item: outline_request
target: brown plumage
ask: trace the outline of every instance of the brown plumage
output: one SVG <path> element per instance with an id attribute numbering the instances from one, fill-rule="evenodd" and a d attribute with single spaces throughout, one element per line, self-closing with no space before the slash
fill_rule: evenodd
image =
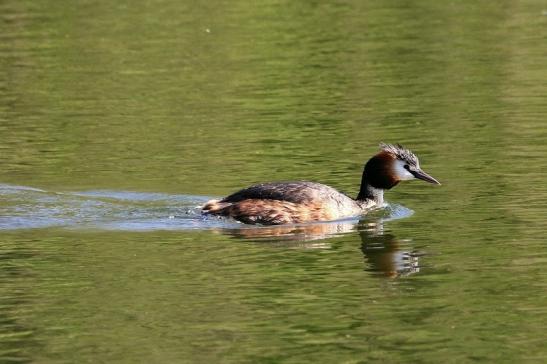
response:
<path id="1" fill-rule="evenodd" d="M 245 223 L 254 224 L 276 224 L 299 223 L 310 221 L 326 221 L 336 219 L 337 215 L 328 204 L 323 204 L 316 202 L 307 202 L 298 204 L 293 202 L 287 201 L 267 199 L 246 199 L 235 203 L 223 202 L 216 200 L 209 201 L 203 208 L 203 211 L 207 213 L 233 217 L 235 219 Z"/>
<path id="2" fill-rule="evenodd" d="M 365 166 L 362 178 L 360 192 L 355 200 L 329 186 L 318 183 L 304 181 L 292 182 L 277 182 L 254 185 L 239 191 L 220 200 L 212 200 L 203 205 L 202 212 L 206 214 L 229 216 L 244 223 L 269 225 L 334 220 L 346 217 L 356 216 L 370 209 L 383 206 L 383 191 L 392 188 L 401 180 L 418 178 L 431 183 L 440 184 L 434 178 L 428 175 L 420 169 L 417 157 L 413 153 L 399 145 L 381 144 L 382 150 L 368 161 Z"/>

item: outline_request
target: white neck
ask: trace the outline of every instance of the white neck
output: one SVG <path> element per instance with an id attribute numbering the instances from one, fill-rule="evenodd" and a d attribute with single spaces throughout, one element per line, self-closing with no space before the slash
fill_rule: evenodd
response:
<path id="1" fill-rule="evenodd" d="M 383 196 L 384 190 L 379 188 L 375 188 L 367 183 L 366 185 L 361 187 L 361 191 L 358 197 L 358 201 L 363 202 L 366 206 L 364 207 L 368 208 L 376 206 L 380 207 L 384 205 L 384 201 Z"/>

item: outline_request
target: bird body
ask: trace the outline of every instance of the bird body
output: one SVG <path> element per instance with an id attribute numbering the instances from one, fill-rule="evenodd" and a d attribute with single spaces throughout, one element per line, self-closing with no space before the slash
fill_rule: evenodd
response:
<path id="1" fill-rule="evenodd" d="M 274 224 L 297 223 L 312 221 L 323 221 L 339 219 L 345 217 L 358 215 L 366 208 L 371 208 L 374 204 L 369 201 L 361 201 L 355 200 L 331 187 L 323 184 L 305 181 L 298 181 L 294 182 L 276 182 L 259 184 L 248 187 L 220 200 L 211 200 L 202 209 L 207 213 L 229 216 L 246 223 Z"/>
<path id="2" fill-rule="evenodd" d="M 418 159 L 413 153 L 399 145 L 381 144 L 381 151 L 370 159 L 366 164 L 363 172 L 360 191 L 356 199 L 350 197 L 329 186 L 320 183 L 304 181 L 288 182 L 273 182 L 254 185 L 236 192 L 222 199 L 209 201 L 202 208 L 203 213 L 224 216 L 229 216 L 244 223 L 270 225 L 335 220 L 359 215 L 369 210 L 384 206 L 383 195 L 384 190 L 394 187 L 399 181 L 417 178 L 431 183 L 440 184 L 437 180 L 427 174 L 420 169 Z"/>

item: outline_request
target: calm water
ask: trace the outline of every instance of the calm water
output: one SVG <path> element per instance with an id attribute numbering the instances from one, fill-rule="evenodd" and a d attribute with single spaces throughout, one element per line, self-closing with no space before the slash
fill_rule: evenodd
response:
<path id="1" fill-rule="evenodd" d="M 547 362 L 547 46 L 547 5 L 540 1 L 482 2 L 442 2 L 348 1 L 335 3 L 274 1 L 251 2 L 117 1 L 6 1 L 0 2 L 0 362 L 327 363 Z M 376 152 L 379 141 L 402 143 L 419 154 L 423 168 L 444 183 L 439 188 L 420 182 L 405 182 L 386 194 L 390 207 L 360 219 L 292 227 L 260 228 L 200 216 L 198 206 L 208 199 L 260 181 L 307 179 L 327 183 L 355 196 L 364 161 Z"/>

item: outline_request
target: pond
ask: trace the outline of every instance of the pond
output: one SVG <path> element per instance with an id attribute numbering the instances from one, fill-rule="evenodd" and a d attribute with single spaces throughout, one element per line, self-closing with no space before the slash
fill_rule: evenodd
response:
<path id="1" fill-rule="evenodd" d="M 547 360 L 547 171 L 547 8 L 543 1 L 518 1 L 509 3 L 356 1 L 330 2 L 263 1 L 259 2 L 96 1 L 92 2 L 9 0 L 0 3 L 0 362 L 165 362 L 169 363 L 444 362 L 542 362 Z M 356 197 L 364 162 L 378 151 L 379 142 L 401 143 L 418 154 L 423 169 L 441 181 L 442 187 L 410 180 L 385 193 L 388 207 L 365 216 L 333 222 L 275 227 L 248 226 L 229 220 L 201 216 L 199 208 L 207 200 L 262 181 L 310 180 L 327 184 Z"/>

